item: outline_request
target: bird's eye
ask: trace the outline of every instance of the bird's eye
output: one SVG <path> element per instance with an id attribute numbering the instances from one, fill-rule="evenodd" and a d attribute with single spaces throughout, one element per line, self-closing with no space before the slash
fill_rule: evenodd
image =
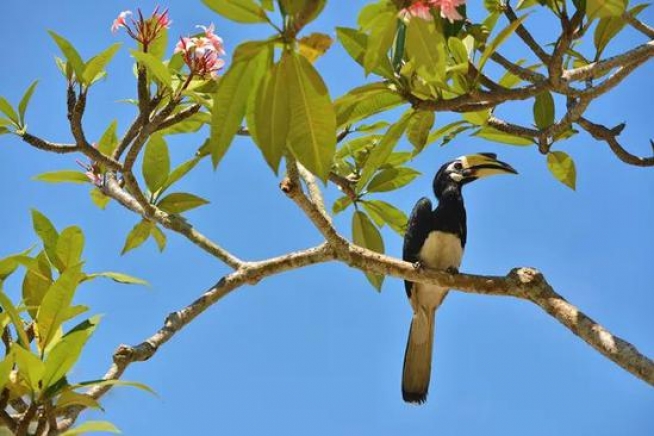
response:
<path id="1" fill-rule="evenodd" d="M 453 167 L 455 170 L 459 170 L 463 169 L 463 164 L 462 166 L 461 162 L 455 162 L 453 166 Z"/>

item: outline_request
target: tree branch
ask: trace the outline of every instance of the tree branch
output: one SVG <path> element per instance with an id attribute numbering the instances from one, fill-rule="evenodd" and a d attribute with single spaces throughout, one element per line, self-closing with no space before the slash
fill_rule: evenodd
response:
<path id="1" fill-rule="evenodd" d="M 634 17 L 630 12 L 626 11 L 622 14 L 622 18 L 626 21 L 635 29 L 639 31 L 650 39 L 654 39 L 654 28 L 646 24 Z"/>
<path id="2" fill-rule="evenodd" d="M 621 124 L 612 129 L 600 124 L 593 123 L 582 116 L 575 122 L 581 127 L 589 133 L 594 139 L 605 141 L 616 156 L 622 161 L 628 164 L 638 166 L 645 167 L 654 166 L 654 156 L 650 157 L 639 157 L 628 152 L 618 141 L 617 137 L 621 132 L 625 125 Z"/>
<path id="3" fill-rule="evenodd" d="M 548 64 L 550 60 L 550 57 L 538 43 L 522 23 L 516 28 L 515 32 L 532 51 L 544 64 Z M 515 22 L 518 18 L 513 10 L 507 1 L 504 9 L 504 13 L 511 23 Z"/>

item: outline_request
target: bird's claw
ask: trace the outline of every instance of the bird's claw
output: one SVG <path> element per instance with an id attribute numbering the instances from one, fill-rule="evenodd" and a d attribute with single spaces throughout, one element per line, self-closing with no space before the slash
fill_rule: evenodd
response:
<path id="1" fill-rule="evenodd" d="M 459 271 L 457 267 L 456 267 L 450 266 L 452 267 L 448 267 L 445 271 L 450 274 L 459 274 Z"/>
<path id="2" fill-rule="evenodd" d="M 417 261 L 413 263 L 413 268 L 416 270 L 421 271 L 424 269 L 424 265 L 422 261 Z"/>

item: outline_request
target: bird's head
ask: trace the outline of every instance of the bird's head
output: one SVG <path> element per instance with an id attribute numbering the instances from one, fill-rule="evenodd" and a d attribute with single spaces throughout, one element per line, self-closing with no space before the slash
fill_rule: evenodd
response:
<path id="1" fill-rule="evenodd" d="M 517 174 L 517 171 L 508 164 L 498 160 L 496 155 L 492 153 L 478 153 L 459 157 L 454 160 L 444 164 L 436 174 L 433 183 L 434 192 L 437 198 L 440 198 L 442 193 L 448 188 L 454 188 L 458 190 L 462 186 L 470 182 L 493 175 L 500 174 Z"/>

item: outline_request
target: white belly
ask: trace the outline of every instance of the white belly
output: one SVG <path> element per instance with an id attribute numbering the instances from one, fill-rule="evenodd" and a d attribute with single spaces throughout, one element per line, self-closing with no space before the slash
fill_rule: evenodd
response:
<path id="1" fill-rule="evenodd" d="M 419 257 L 424 265 L 434 269 L 444 270 L 448 268 L 459 268 L 463 254 L 463 250 L 460 239 L 454 234 L 436 231 L 431 231 L 419 253 Z"/>
<path id="2" fill-rule="evenodd" d="M 463 253 L 463 249 L 459 238 L 451 233 L 432 231 L 428 236 L 419 253 L 419 258 L 423 264 L 427 267 L 440 270 L 445 270 L 449 268 L 459 268 Z M 412 305 L 416 313 L 423 311 L 427 312 L 436 309 L 442 302 L 447 293 L 448 289 L 428 284 L 414 284 L 412 292 Z"/>

